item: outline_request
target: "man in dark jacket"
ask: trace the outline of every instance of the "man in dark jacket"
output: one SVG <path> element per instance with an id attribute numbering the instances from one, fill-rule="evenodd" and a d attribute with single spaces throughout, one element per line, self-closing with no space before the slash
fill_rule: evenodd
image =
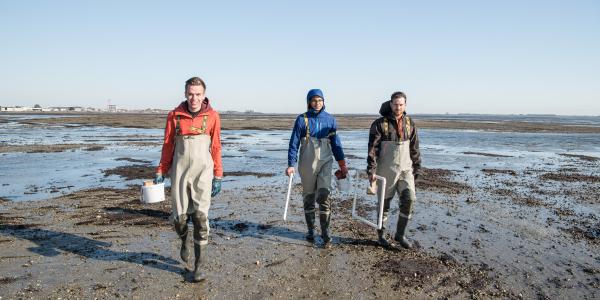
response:
<path id="1" fill-rule="evenodd" d="M 339 163 L 341 178 L 345 178 L 348 172 L 340 139 L 337 133 L 337 124 L 335 118 L 325 111 L 323 92 L 319 89 L 313 89 L 308 92 L 306 100 L 308 111 L 297 116 L 289 143 L 287 176 L 295 172 L 295 167 L 297 160 L 303 191 L 303 197 L 305 217 L 308 229 L 306 237 L 308 241 L 314 242 L 315 199 L 319 206 L 319 217 L 321 228 L 321 232 L 325 248 L 331 248 L 331 239 L 329 231 L 331 201 L 328 197 L 331 188 L 332 164 L 334 159 Z"/>
<path id="2" fill-rule="evenodd" d="M 384 247 L 389 247 L 390 245 L 385 236 L 385 230 L 391 201 L 397 192 L 400 196 L 400 209 L 396 232 L 394 239 L 403 247 L 409 249 L 413 246 L 405 237 L 406 228 L 412 216 L 412 205 L 416 201 L 415 186 L 415 181 L 419 175 L 421 163 L 417 130 L 412 119 L 405 112 L 407 98 L 403 92 L 396 92 L 391 95 L 391 100 L 384 102 L 379 110 L 382 117 L 373 122 L 370 129 L 368 146 L 367 171 L 371 182 L 375 181 L 374 174 L 387 178 L 386 182 L 384 199 L 383 228 L 378 231 L 378 242 Z"/>

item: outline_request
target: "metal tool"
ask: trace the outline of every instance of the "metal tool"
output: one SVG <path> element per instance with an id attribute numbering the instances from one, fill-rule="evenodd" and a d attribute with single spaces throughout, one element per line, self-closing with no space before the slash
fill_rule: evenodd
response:
<path id="1" fill-rule="evenodd" d="M 287 216 L 287 212 L 289 204 L 290 197 L 291 195 L 291 191 L 294 173 L 291 173 L 289 176 L 288 188 L 287 193 L 284 211 L 283 218 L 284 222 L 286 220 Z"/>
<path id="2" fill-rule="evenodd" d="M 354 192 L 354 198 L 352 208 L 352 218 L 370 226 L 378 229 L 382 229 L 383 222 L 383 218 L 384 200 L 385 195 L 386 179 L 383 177 L 378 175 L 374 175 L 375 179 L 377 180 L 379 185 L 381 189 L 380 197 L 379 202 L 379 210 L 377 224 L 374 223 L 358 215 L 356 212 L 357 195 L 358 183 L 355 187 Z M 359 172 L 357 172 L 356 177 L 356 183 L 360 182 L 359 179 Z"/>

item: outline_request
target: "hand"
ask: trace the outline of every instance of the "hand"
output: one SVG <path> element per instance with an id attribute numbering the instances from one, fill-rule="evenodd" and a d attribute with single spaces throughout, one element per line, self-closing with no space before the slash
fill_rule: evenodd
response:
<path id="1" fill-rule="evenodd" d="M 341 160 L 337 162 L 340 168 L 339 170 L 340 172 L 340 177 L 338 177 L 338 179 L 342 179 L 346 178 L 348 174 L 348 170 L 346 165 L 345 160 Z"/>
<path id="2" fill-rule="evenodd" d="M 164 178 L 162 174 L 163 173 L 156 173 L 153 182 L 155 184 L 163 183 L 164 182 Z"/>
<path id="3" fill-rule="evenodd" d="M 288 178 L 291 174 L 295 173 L 295 168 L 293 167 L 288 167 L 285 172 L 286 176 L 288 176 Z"/>
<path id="4" fill-rule="evenodd" d="M 211 197 L 214 197 L 221 192 L 221 186 L 222 178 L 218 177 L 214 177 L 212 181 L 212 186 Z"/>
<path id="5" fill-rule="evenodd" d="M 369 183 L 370 182 L 376 181 L 375 180 L 375 175 L 373 174 L 368 174 Z"/>

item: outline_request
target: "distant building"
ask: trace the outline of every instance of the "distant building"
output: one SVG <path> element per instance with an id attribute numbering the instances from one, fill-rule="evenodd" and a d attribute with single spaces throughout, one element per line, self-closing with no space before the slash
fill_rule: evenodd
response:
<path id="1" fill-rule="evenodd" d="M 51 107 L 47 108 L 48 111 L 55 112 L 59 112 L 68 111 L 68 108 L 66 107 Z"/>
<path id="2" fill-rule="evenodd" d="M 108 106 L 108 110 L 106 111 L 111 112 L 117 112 L 117 106 L 113 104 L 109 104 Z"/>
<path id="3" fill-rule="evenodd" d="M 17 106 L 0 106 L 0 111 L 7 112 L 17 112 L 28 111 L 32 111 L 32 109 L 31 107 Z"/>

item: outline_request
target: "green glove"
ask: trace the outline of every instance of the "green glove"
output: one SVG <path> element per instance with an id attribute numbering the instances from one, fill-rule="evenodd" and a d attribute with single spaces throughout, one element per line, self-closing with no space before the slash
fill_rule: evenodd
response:
<path id="1" fill-rule="evenodd" d="M 156 173 L 155 175 L 154 182 L 153 180 L 154 184 L 164 183 L 162 182 L 164 182 L 164 178 L 162 174 L 160 173 Z"/>
<path id="2" fill-rule="evenodd" d="M 216 177 L 212 179 L 212 188 L 211 197 L 214 197 L 221 192 L 221 186 L 222 178 Z"/>

